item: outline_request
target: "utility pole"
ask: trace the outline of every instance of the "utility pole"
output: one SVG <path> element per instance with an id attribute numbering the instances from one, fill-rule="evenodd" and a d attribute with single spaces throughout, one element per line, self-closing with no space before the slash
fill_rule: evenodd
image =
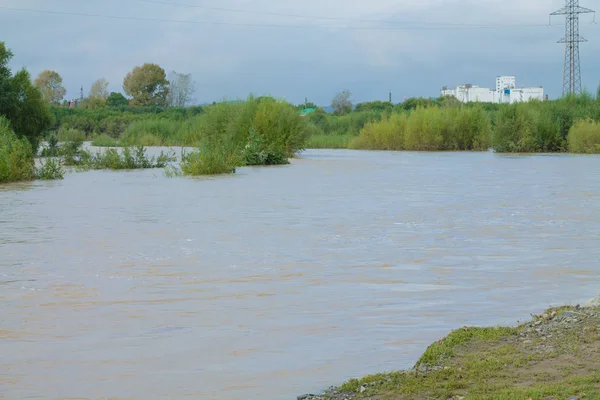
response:
<path id="1" fill-rule="evenodd" d="M 83 85 L 82 87 L 81 85 L 80 96 L 80 100 L 83 101 L 84 97 Z"/>
<path id="2" fill-rule="evenodd" d="M 566 0 L 566 6 L 550 14 L 550 16 L 562 15 L 566 15 L 565 32 L 565 37 L 561 39 L 558 43 L 565 43 L 565 53 L 563 79 L 563 96 L 567 94 L 577 94 L 581 93 L 581 77 L 580 64 L 579 43 L 588 41 L 579 34 L 579 14 L 594 13 L 596 11 L 579 6 L 579 0 Z"/>
<path id="3" fill-rule="evenodd" d="M 392 103 L 392 93 L 390 89 L 389 96 L 389 102 Z"/>

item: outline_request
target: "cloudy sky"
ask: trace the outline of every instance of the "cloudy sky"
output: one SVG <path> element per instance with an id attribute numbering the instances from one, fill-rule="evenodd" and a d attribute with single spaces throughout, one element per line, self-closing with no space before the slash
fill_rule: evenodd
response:
<path id="1" fill-rule="evenodd" d="M 436 97 L 443 85 L 453 86 L 467 82 L 485 87 L 494 87 L 496 75 L 516 75 L 518 86 L 543 86 L 552 98 L 561 94 L 564 47 L 556 42 L 564 35 L 564 17 L 554 17 L 550 27 L 548 14 L 564 5 L 564 0 L 312 0 L 295 1 L 273 0 L 0 0 L 0 37 L 14 53 L 13 70 L 25 66 L 34 76 L 44 69 L 54 69 L 63 76 L 68 98 L 78 97 L 81 84 L 86 94 L 95 79 L 105 77 L 112 91 L 122 91 L 123 76 L 135 66 L 148 62 L 160 64 L 166 70 L 192 74 L 197 84 L 196 101 L 202 103 L 227 98 L 245 97 L 249 94 L 269 94 L 298 104 L 307 98 L 321 105 L 329 104 L 335 93 L 348 88 L 355 102 L 386 99 L 391 89 L 394 103 L 413 96 Z M 581 34 L 591 41 L 581 45 L 583 86 L 594 92 L 600 81 L 600 26 L 592 24 L 592 16 L 581 16 Z M 600 9 L 599 0 L 582 0 L 581 5 Z"/>

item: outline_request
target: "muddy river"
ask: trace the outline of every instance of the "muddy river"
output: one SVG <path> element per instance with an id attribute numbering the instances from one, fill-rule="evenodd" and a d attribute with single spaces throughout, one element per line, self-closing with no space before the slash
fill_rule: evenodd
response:
<path id="1" fill-rule="evenodd" d="M 209 399 L 213 400 L 288 399 L 366 374 L 411 367 L 428 344 L 461 325 L 513 324 L 551 305 L 576 304 L 600 293 L 600 156 L 502 156 L 491 153 L 407 153 L 310 150 L 287 166 L 266 168 L 242 168 L 234 175 L 215 178 L 167 178 L 162 170 L 73 172 L 60 181 L 0 185 L 0 397 L 8 399 Z"/>

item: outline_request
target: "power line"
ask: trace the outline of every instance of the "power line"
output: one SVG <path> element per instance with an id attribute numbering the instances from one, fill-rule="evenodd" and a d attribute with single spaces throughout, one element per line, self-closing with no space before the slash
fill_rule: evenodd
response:
<path id="1" fill-rule="evenodd" d="M 371 30 L 381 30 L 385 31 L 402 30 L 440 30 L 452 28 L 481 28 L 485 29 L 492 28 L 514 28 L 518 27 L 523 28 L 549 27 L 549 24 L 498 25 L 474 25 L 460 24 L 447 26 L 444 24 L 431 23 L 433 26 L 426 27 L 422 26 L 411 26 L 393 27 L 395 26 L 381 27 L 334 26 L 312 25 L 297 25 L 269 24 L 239 23 L 215 21 L 179 20 L 173 19 L 108 15 L 88 13 L 68 12 L 48 10 L 32 9 L 0 6 L 1 9 L 24 12 L 83 17 L 89 17 L 110 19 L 174 23 L 205 25 L 216 25 L 246 27 L 271 28 L 294 28 L 352 30 L 360 30 L 364 31 Z M 423 23 L 416 23 L 423 25 Z"/>
<path id="2" fill-rule="evenodd" d="M 319 20 L 327 20 L 345 22 L 368 23 L 400 24 L 411 25 L 449 26 L 464 27 L 524 27 L 522 26 L 532 27 L 536 26 L 538 27 L 549 26 L 546 24 L 505 24 L 492 26 L 487 24 L 473 24 L 457 23 L 414 21 L 384 20 L 358 19 L 324 16 L 306 15 L 298 14 L 282 13 L 241 9 L 207 6 L 157 0 L 137 0 L 145 3 L 165 5 L 187 8 L 191 8 L 238 13 L 258 15 L 263 15 Z"/>

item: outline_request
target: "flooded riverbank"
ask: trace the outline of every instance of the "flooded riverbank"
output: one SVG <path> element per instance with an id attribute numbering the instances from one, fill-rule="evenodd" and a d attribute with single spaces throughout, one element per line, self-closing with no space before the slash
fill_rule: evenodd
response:
<path id="1" fill-rule="evenodd" d="M 502 156 L 491 153 L 404 153 L 310 150 L 287 166 L 267 168 L 242 168 L 234 175 L 211 178 L 166 178 L 162 170 L 68 173 L 63 181 L 0 185 L 0 301 L 4 315 L 0 333 L 0 393 L 7 398 L 120 398 L 281 399 L 320 389 L 348 378 L 412 366 L 427 345 L 462 324 L 512 324 L 547 306 L 581 302 L 597 293 L 600 282 L 600 213 L 600 157 L 556 156 Z"/>

